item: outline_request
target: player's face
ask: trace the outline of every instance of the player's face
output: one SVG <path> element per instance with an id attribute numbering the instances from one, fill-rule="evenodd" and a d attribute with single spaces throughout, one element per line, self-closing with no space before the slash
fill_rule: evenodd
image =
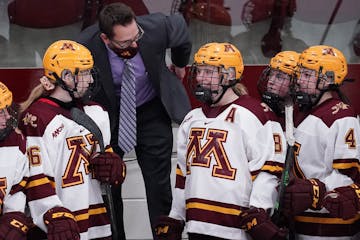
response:
<path id="1" fill-rule="evenodd" d="M 202 65 L 204 66 L 197 66 L 196 77 L 196 79 L 197 83 L 206 88 L 212 88 L 212 86 L 218 86 L 220 76 L 218 71 L 218 67 L 214 66 L 206 65 Z"/>
<path id="2" fill-rule="evenodd" d="M 285 97 L 289 92 L 289 88 L 291 81 L 291 76 L 277 69 L 271 69 L 268 80 L 267 88 L 268 92 L 276 94 L 281 97 Z"/>
<path id="3" fill-rule="evenodd" d="M 5 129 L 7 125 L 7 121 L 11 118 L 11 116 L 6 108 L 5 109 L 1 109 L 0 112 L 0 130 Z"/>
<path id="4" fill-rule="evenodd" d="M 317 85 L 318 77 L 315 70 L 304 68 L 301 67 L 299 70 L 300 73 L 298 78 L 297 81 L 297 87 L 298 87 L 297 91 L 298 91 L 309 94 L 316 94 L 320 91 L 317 89 Z"/>
<path id="5" fill-rule="evenodd" d="M 85 93 L 88 89 L 90 84 L 92 84 L 94 81 L 90 68 L 89 70 L 80 71 L 76 77 L 77 86 L 77 90 L 74 94 L 76 98 L 78 98 L 83 97 Z"/>

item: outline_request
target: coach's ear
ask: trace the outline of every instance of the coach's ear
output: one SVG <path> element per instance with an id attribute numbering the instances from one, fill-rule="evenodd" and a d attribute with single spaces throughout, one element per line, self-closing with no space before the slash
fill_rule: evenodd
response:
<path id="1" fill-rule="evenodd" d="M 51 81 L 45 76 L 44 76 L 40 78 L 40 82 L 46 91 L 50 91 L 54 89 L 55 88 L 55 84 Z"/>
<path id="2" fill-rule="evenodd" d="M 105 33 L 101 33 L 100 36 L 101 39 L 104 43 L 105 44 L 107 45 L 111 42 L 107 35 Z"/>

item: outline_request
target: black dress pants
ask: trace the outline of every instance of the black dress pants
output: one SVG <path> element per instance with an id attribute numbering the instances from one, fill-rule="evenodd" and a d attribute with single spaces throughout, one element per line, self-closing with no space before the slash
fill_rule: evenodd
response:
<path id="1" fill-rule="evenodd" d="M 150 222 L 151 226 L 153 226 L 158 216 L 163 215 L 168 215 L 171 207 L 172 197 L 170 177 L 171 169 L 171 159 L 173 140 L 171 121 L 159 97 L 148 102 L 137 108 L 137 145 L 135 149 L 139 166 L 141 170 L 145 186 Z M 121 186 L 112 189 L 114 205 L 116 214 L 119 236 L 117 240 L 121 240 L 125 239 L 123 219 L 123 205 L 121 193 Z M 154 233 L 152 228 L 153 236 Z"/>

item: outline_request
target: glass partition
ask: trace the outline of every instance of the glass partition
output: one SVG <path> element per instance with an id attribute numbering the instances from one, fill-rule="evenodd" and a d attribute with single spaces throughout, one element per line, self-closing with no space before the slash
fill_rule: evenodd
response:
<path id="1" fill-rule="evenodd" d="M 243 56 L 245 64 L 267 64 L 273 55 L 282 50 L 294 50 L 299 52 L 312 45 L 325 44 L 334 46 L 343 52 L 349 63 L 360 63 L 360 1 L 356 0 L 235 0 L 143 0 L 123 0 L 139 15 L 156 12 L 162 12 L 167 15 L 174 14 L 183 14 L 188 23 L 193 43 L 193 53 L 203 44 L 212 41 L 224 41 L 231 42 L 239 48 Z M 38 0 L 0 0 L 0 68 L 17 67 L 26 68 L 41 67 L 41 60 L 45 50 L 50 43 L 59 39 L 73 39 L 85 27 L 96 22 L 96 14 L 102 6 L 115 1 L 116 0 L 54 0 L 50 1 Z"/>

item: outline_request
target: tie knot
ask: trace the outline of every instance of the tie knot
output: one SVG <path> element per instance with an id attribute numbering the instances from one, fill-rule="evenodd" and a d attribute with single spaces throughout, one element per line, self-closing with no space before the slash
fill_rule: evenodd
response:
<path id="1" fill-rule="evenodd" d="M 124 59 L 124 64 L 128 66 L 131 65 L 132 65 L 130 61 L 130 59 Z"/>

